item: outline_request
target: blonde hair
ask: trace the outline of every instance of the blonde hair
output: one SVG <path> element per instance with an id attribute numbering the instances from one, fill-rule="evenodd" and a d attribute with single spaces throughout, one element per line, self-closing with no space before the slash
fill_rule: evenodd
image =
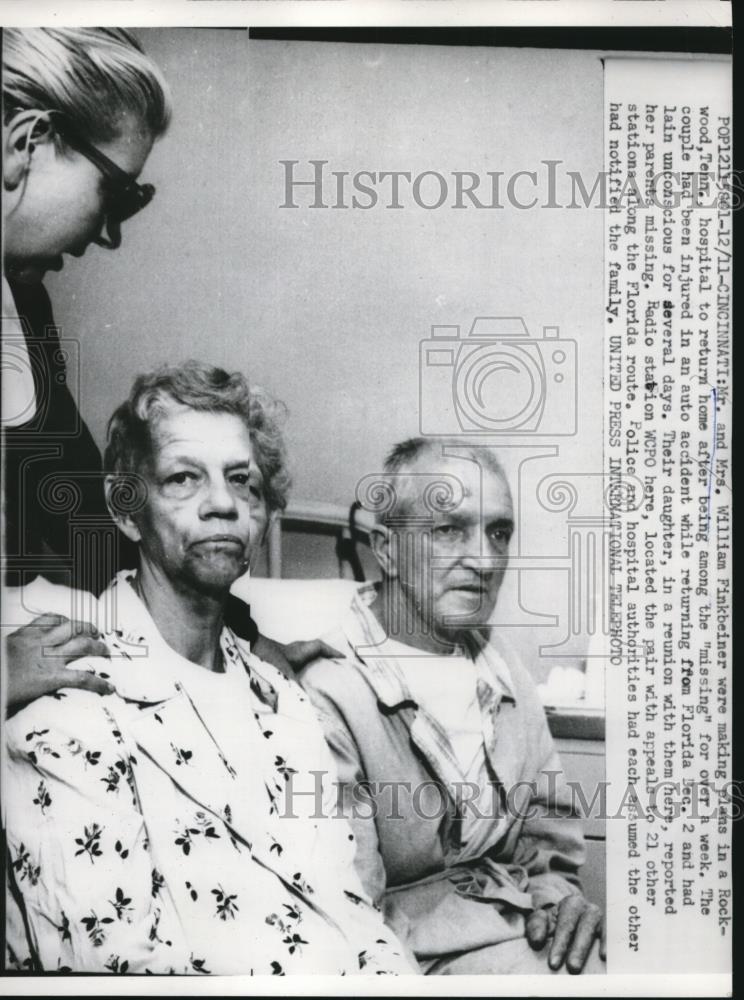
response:
<path id="1" fill-rule="evenodd" d="M 5 116 L 15 109 L 64 112 L 85 136 L 94 141 L 105 142 L 116 139 L 119 135 L 124 116 L 135 115 L 155 139 L 166 131 L 171 117 L 171 104 L 168 86 L 160 70 L 144 52 L 136 37 L 124 28 L 4 28 L 3 33 L 3 96 Z"/>

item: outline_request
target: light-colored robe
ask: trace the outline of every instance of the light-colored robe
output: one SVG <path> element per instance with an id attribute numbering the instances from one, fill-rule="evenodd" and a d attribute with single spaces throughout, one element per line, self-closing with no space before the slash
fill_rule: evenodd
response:
<path id="1" fill-rule="evenodd" d="M 518 945 L 530 952 L 525 939 L 525 918 L 536 908 L 558 903 L 566 896 L 580 891 L 578 873 L 585 856 L 584 834 L 533 681 L 512 654 L 493 643 L 480 642 L 476 665 L 487 779 L 476 789 L 465 780 L 444 728 L 416 702 L 405 682 L 405 672 L 397 660 L 399 644 L 391 644 L 369 607 L 376 594 L 372 585 L 357 593 L 340 630 L 325 639 L 348 656 L 344 661 L 319 660 L 305 668 L 300 678 L 315 706 L 333 752 L 340 782 L 340 801 L 358 840 L 357 865 L 365 887 L 427 972 L 445 973 L 456 959 L 457 973 L 510 971 Z M 498 948 L 508 941 L 510 946 L 502 964 Z M 466 960 L 468 953 L 476 956 L 472 969 Z"/>
<path id="2" fill-rule="evenodd" d="M 312 709 L 299 687 L 256 657 L 225 627 L 220 640 L 226 672 L 215 674 L 180 657 L 163 640 L 123 572 L 102 599 L 108 614 L 114 606 L 116 628 L 104 634 L 112 659 L 87 660 L 88 666 L 113 681 L 117 694 L 104 697 L 71 688 L 38 700 L 13 717 L 6 726 L 5 806 L 11 881 L 24 924 L 12 924 L 7 939 L 18 966 L 47 971 L 255 974 L 413 972 L 398 942 L 364 893 L 353 865 L 355 842 L 347 823 L 320 805 L 332 801 L 333 765 Z M 294 784 L 301 792 L 287 801 L 286 790 Z"/>

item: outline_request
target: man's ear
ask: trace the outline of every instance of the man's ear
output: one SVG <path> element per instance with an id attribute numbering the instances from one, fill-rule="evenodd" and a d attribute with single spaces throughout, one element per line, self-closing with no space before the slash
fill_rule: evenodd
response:
<path id="1" fill-rule="evenodd" d="M 142 536 L 132 514 L 125 512 L 116 501 L 116 495 L 122 488 L 122 479 L 121 475 L 106 474 L 104 482 L 104 488 L 107 507 L 112 519 L 122 533 L 134 543 L 139 543 Z"/>
<path id="2" fill-rule="evenodd" d="M 376 560 L 387 577 L 394 578 L 398 576 L 398 556 L 397 535 L 386 526 L 377 522 L 369 531 L 369 543 Z"/>
<path id="3" fill-rule="evenodd" d="M 53 142 L 54 131 L 48 118 L 34 109 L 17 111 L 3 128 L 3 174 L 4 190 L 9 191 L 14 190 L 21 184 L 31 167 L 33 157 L 39 147 L 44 147 Z"/>

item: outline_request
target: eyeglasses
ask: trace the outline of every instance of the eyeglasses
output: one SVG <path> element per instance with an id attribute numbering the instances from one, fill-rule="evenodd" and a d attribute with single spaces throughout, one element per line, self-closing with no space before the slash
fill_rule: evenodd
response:
<path id="1" fill-rule="evenodd" d="M 107 225 L 114 223 L 117 230 L 120 223 L 130 218 L 147 206 L 155 195 L 155 187 L 151 184 L 140 184 L 86 139 L 75 125 L 63 112 L 52 112 L 56 130 L 69 146 L 85 157 L 100 170 L 106 181 L 106 209 Z"/>

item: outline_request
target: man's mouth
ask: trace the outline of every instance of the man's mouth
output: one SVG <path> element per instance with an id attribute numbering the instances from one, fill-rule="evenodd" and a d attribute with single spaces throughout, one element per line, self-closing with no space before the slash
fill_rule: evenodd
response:
<path id="1" fill-rule="evenodd" d="M 230 550 L 239 552 L 242 554 L 246 548 L 245 542 L 237 536 L 231 535 L 215 535 L 198 541 L 192 544 L 196 547 L 205 547 L 209 549 L 220 550 Z"/>

